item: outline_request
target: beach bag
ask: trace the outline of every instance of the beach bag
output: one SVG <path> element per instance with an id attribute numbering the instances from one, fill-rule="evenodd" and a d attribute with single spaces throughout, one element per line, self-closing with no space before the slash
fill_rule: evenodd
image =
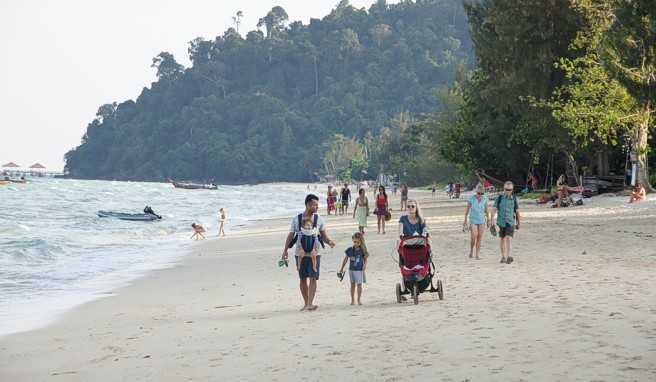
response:
<path id="1" fill-rule="evenodd" d="M 388 209 L 385 213 L 385 221 L 390 221 L 391 219 L 391 211 L 389 210 Z"/>
<path id="2" fill-rule="evenodd" d="M 290 242 L 288 248 L 292 248 L 296 244 L 298 240 L 301 240 L 301 246 L 305 252 L 311 252 L 314 248 L 315 244 L 315 240 L 319 240 L 319 242 L 322 248 L 325 248 L 325 243 L 324 245 L 323 239 L 320 233 L 317 233 L 318 215 L 314 213 L 313 220 L 312 231 L 304 230 L 302 227 L 302 218 L 303 214 L 302 213 L 297 216 L 299 230 L 295 233 L 293 238 Z"/>

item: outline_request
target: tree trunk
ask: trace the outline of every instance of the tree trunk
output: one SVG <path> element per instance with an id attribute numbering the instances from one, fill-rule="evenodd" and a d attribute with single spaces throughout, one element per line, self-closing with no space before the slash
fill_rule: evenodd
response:
<path id="1" fill-rule="evenodd" d="M 642 184 L 648 193 L 656 192 L 650 183 L 649 178 L 647 157 L 648 143 L 648 132 L 651 114 L 650 102 L 647 101 L 646 109 L 644 114 L 644 118 L 637 128 L 632 149 L 632 158 L 636 158 L 637 170 L 637 177 L 636 181 Z"/>

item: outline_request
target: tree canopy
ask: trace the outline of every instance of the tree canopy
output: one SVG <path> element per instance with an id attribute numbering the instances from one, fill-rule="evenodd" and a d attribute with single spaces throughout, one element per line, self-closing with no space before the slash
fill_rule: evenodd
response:
<path id="1" fill-rule="evenodd" d="M 237 31 L 243 13 L 239 12 L 233 18 L 235 25 L 213 40 L 198 38 L 189 43 L 190 68 L 183 68 L 169 52 L 162 52 L 151 62 L 158 78 L 135 99 L 103 106 L 94 120 L 90 122 L 80 145 L 66 154 L 66 169 L 71 176 L 83 178 L 159 180 L 167 178 L 214 179 L 219 182 L 307 181 L 326 169 L 326 158 L 336 138 L 362 146 L 347 162 L 360 174 L 400 168 L 398 162 L 381 166 L 382 151 L 375 152 L 374 147 L 397 147 L 398 115 L 415 120 L 422 115 L 443 108 L 434 96 L 436 89 L 447 88 L 453 83 L 457 66 L 471 67 L 474 61 L 466 16 L 460 0 L 403 1 L 397 4 L 388 4 L 382 0 L 367 9 L 358 9 L 343 0 L 326 16 L 306 24 L 296 21 L 290 23 L 286 11 L 277 5 L 257 22 L 267 33 L 254 29 L 243 36 Z M 406 154 L 407 166 L 417 166 Z"/>

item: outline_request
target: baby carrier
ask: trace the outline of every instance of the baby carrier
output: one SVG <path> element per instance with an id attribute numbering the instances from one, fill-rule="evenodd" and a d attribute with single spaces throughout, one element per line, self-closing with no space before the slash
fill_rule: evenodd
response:
<path id="1" fill-rule="evenodd" d="M 296 244 L 299 239 L 304 252 L 308 253 L 312 252 L 316 244 L 317 239 L 322 248 L 326 248 L 320 233 L 317 228 L 318 220 L 318 214 L 313 214 L 313 220 L 312 229 L 305 229 L 302 227 L 303 213 L 302 213 L 297 216 L 298 225 L 298 231 L 296 231 L 293 238 L 290 242 L 288 248 L 292 248 Z"/>

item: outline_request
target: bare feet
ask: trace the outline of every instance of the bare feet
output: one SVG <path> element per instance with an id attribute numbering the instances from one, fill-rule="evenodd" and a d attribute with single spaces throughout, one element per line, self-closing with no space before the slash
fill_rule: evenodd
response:
<path id="1" fill-rule="evenodd" d="M 349 304 L 351 305 L 355 305 L 355 302 L 353 301 Z"/>
<path id="2" fill-rule="evenodd" d="M 318 308 L 318 306 L 316 305 L 309 305 L 307 308 L 307 310 L 312 311 L 317 310 Z"/>
<path id="3" fill-rule="evenodd" d="M 363 305 L 362 304 L 359 300 L 357 304 L 359 305 Z"/>
<path id="4" fill-rule="evenodd" d="M 308 306 L 306 305 L 300 309 L 300 311 L 304 311 L 308 309 Z"/>

